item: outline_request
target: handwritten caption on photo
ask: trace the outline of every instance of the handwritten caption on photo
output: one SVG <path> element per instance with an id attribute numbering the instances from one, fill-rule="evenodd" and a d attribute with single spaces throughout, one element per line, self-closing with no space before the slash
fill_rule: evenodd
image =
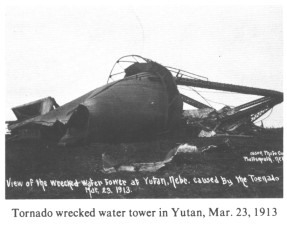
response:
<path id="1" fill-rule="evenodd" d="M 248 154 L 250 155 L 244 156 L 243 155 L 243 159 L 245 162 L 256 163 L 262 163 L 260 164 L 267 163 L 283 163 L 283 152 L 281 151 L 275 151 L 277 150 L 271 151 L 264 150 L 260 151 L 253 151 Z"/>
<path id="2" fill-rule="evenodd" d="M 181 175 L 164 177 L 150 176 L 138 178 L 134 178 L 130 180 L 120 179 L 105 179 L 97 180 L 92 178 L 79 180 L 78 179 L 56 180 L 45 180 L 40 178 L 34 179 L 31 178 L 25 181 L 15 180 L 9 177 L 6 181 L 7 188 L 14 189 L 25 189 L 38 188 L 44 192 L 45 192 L 50 188 L 58 188 L 62 189 L 64 188 L 70 191 L 74 191 L 78 189 L 81 189 L 91 198 L 96 195 L 126 194 L 131 194 L 135 187 L 141 186 L 168 187 L 174 189 L 176 189 L 182 186 L 191 185 L 204 185 L 211 184 L 231 187 L 236 184 L 241 185 L 247 189 L 251 183 L 271 183 L 278 182 L 280 178 L 272 174 L 261 176 L 250 174 L 246 176 L 236 175 L 233 177 L 218 176 L 204 177 L 190 177 L 188 178 Z"/>

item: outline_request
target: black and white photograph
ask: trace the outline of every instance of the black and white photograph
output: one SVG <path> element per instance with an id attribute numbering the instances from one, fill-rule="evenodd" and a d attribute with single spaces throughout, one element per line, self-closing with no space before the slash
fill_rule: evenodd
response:
<path id="1" fill-rule="evenodd" d="M 106 199 L 125 199 L 168 200 L 179 199 L 192 200 L 217 199 L 217 201 L 245 199 L 273 199 L 283 200 L 283 7 L 279 5 L 213 5 L 165 4 L 157 2 L 146 4 L 135 4 L 131 2 L 124 4 L 62 5 L 8 5 L 5 12 L 5 150 L 5 200 L 33 200 L 37 205 L 38 200 L 77 200 L 94 201 Z M 216 209 L 183 211 L 177 207 L 143 215 L 153 217 L 157 212 L 161 216 L 183 217 L 238 216 L 277 216 L 278 210 L 272 206 L 269 208 L 255 208 L 250 214 L 241 209 L 231 212 Z M 13 217 L 34 217 L 16 207 L 9 210 Z M 124 213 L 110 211 L 110 217 L 125 217 Z M 129 211 L 129 217 L 143 216 L 137 211 Z"/>
<path id="2" fill-rule="evenodd" d="M 15 7 L 7 9 L 6 22 L 6 69 L 7 73 L 6 106 L 6 199 L 148 198 L 283 198 L 283 136 L 282 13 L 281 7 L 227 7 L 205 6 L 188 7 L 176 6 L 151 7 L 130 5 L 125 7 L 102 6 L 89 8 L 57 7 Z"/>

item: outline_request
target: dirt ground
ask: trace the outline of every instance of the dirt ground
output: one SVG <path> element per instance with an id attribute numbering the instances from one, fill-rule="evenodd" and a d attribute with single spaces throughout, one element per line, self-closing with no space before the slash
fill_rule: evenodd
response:
<path id="1" fill-rule="evenodd" d="M 75 147 L 61 147 L 51 143 L 27 142 L 6 142 L 6 178 L 5 182 L 6 192 L 6 199 L 79 199 L 102 198 L 283 198 L 283 162 L 276 162 L 273 156 L 273 162 L 246 162 L 243 157 L 251 157 L 250 153 L 267 152 L 283 152 L 283 129 L 271 129 L 252 138 L 244 137 L 229 137 L 231 145 L 227 147 L 220 144 L 227 138 L 194 138 L 161 139 L 143 143 L 115 144 L 91 144 L 87 146 Z M 148 162 L 161 160 L 170 149 L 184 143 L 199 146 L 214 144 L 220 146 L 213 151 L 197 155 L 184 155 L 176 157 L 173 162 L 156 172 L 121 172 L 106 174 L 102 172 L 102 152 L 110 153 L 119 159 L 127 161 Z M 51 185 L 50 180 L 67 181 L 90 180 L 103 182 L 101 186 L 94 186 L 98 192 L 92 193 L 84 187 L 76 187 L 72 189 L 63 183 L 61 187 Z M 106 184 L 104 179 L 115 181 L 126 181 L 127 185 L 119 184 Z M 248 181 L 245 186 L 236 180 L 236 176 L 246 177 Z M 224 184 L 222 177 L 232 180 L 232 185 Z M 264 178 L 274 176 L 276 180 L 265 182 Z M 171 182 L 172 178 L 178 178 L 176 188 Z M 157 181 L 154 184 L 146 184 L 144 179 Z M 40 180 L 47 183 L 45 189 L 39 184 Z M 168 184 L 156 184 L 158 180 L 168 182 Z M 139 180 L 139 184 L 131 184 L 134 180 Z M 12 181 L 22 181 L 23 185 L 16 183 Z M 210 182 L 218 179 L 219 183 Z M 180 183 L 186 179 L 188 183 Z M 254 177 L 260 177 L 255 182 Z M 17 185 L 12 186 L 10 181 Z"/>

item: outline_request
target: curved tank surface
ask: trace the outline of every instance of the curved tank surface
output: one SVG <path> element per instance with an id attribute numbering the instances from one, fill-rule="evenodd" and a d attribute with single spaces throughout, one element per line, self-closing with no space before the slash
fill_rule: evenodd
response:
<path id="1" fill-rule="evenodd" d="M 169 131 L 175 128 L 181 119 L 183 103 L 172 75 L 169 70 L 157 63 L 149 60 L 143 62 L 136 62 L 127 67 L 124 72 L 124 78 L 107 84 L 92 91 L 70 102 L 47 113 L 9 126 L 9 129 L 15 130 L 32 127 L 43 127 L 47 129 L 58 129 L 60 126 L 62 131 L 59 144 L 68 145 L 83 141 L 119 141 L 132 140 L 138 138 L 145 139 L 161 133 Z"/>

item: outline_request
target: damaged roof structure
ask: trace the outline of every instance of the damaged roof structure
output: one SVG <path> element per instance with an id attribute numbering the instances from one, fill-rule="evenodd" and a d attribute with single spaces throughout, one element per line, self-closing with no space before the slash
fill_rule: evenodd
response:
<path id="1" fill-rule="evenodd" d="M 181 118 L 183 104 L 175 82 L 169 70 L 157 63 L 147 60 L 146 62 L 140 63 L 135 63 L 126 68 L 124 78 L 107 84 L 92 91 L 62 106 L 43 114 L 14 123 L 7 127 L 13 134 L 21 136 L 21 130 L 41 130 L 45 133 L 56 134 L 60 145 L 70 145 L 84 141 L 110 141 L 116 139 L 132 139 L 138 136 L 156 135 L 158 133 L 168 131 L 178 124 Z"/>
<path id="2" fill-rule="evenodd" d="M 277 91 L 208 81 L 206 78 L 178 69 L 163 66 L 149 59 L 134 55 L 121 57 L 113 67 L 106 85 L 95 89 L 76 99 L 59 107 L 54 99 L 50 97 L 20 106 L 12 109 L 18 121 L 9 122 L 8 128 L 11 132 L 12 140 L 20 140 L 32 138 L 52 138 L 62 145 L 66 146 L 80 143 L 95 142 L 125 141 L 134 140 L 138 137 L 148 138 L 173 131 L 183 126 L 191 129 L 196 128 L 200 137 L 208 137 L 223 134 L 239 134 L 252 128 L 254 122 L 276 105 L 283 101 L 283 93 Z M 260 98 L 235 107 L 226 106 L 219 110 L 213 108 L 201 102 L 180 93 L 178 89 L 178 85 L 195 87 L 260 96 Z M 114 72 L 117 64 L 128 64 L 122 72 Z M 183 103 L 193 106 L 195 110 L 183 110 Z M 121 74 L 124 78 L 109 82 Z"/>

